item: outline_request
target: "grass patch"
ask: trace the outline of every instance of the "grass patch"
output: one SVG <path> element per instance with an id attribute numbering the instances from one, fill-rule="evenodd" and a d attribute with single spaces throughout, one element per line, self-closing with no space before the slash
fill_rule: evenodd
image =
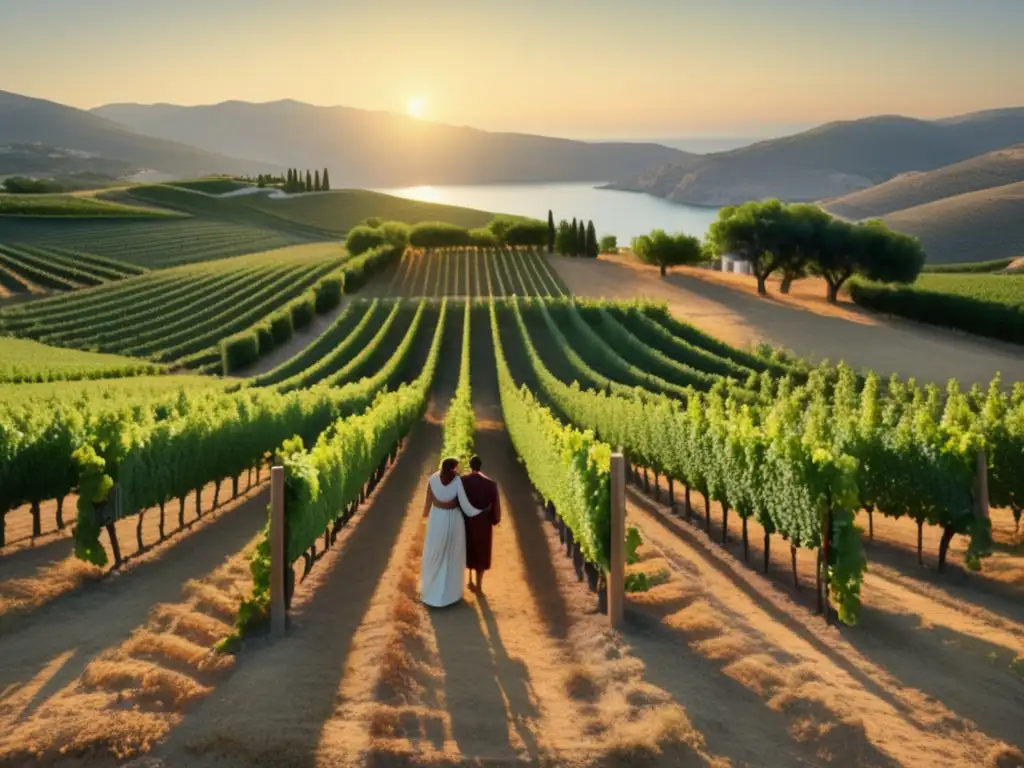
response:
<path id="1" fill-rule="evenodd" d="M 212 195 L 222 195 L 252 186 L 230 177 L 213 177 L 206 178 L 168 182 L 168 185 L 180 188 Z"/>
<path id="2" fill-rule="evenodd" d="M 97 199 L 98 198 L 58 194 L 0 194 L 0 215 L 9 216 L 70 217 L 165 218 L 176 215 L 168 212 Z"/>

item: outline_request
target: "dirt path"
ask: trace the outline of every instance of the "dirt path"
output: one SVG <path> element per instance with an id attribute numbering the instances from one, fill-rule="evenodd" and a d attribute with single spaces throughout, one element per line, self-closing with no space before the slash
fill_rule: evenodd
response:
<path id="1" fill-rule="evenodd" d="M 298 331 L 283 345 L 277 346 L 267 355 L 262 357 L 254 364 L 245 370 L 240 378 L 247 378 L 267 373 L 296 355 L 308 346 L 327 330 L 342 313 L 349 302 L 349 297 L 346 293 L 336 308 L 325 314 L 316 314 L 311 324 L 308 328 Z"/>
<path id="2" fill-rule="evenodd" d="M 1005 381 L 1024 380 L 1024 356 L 1019 349 L 898 320 L 888 320 L 846 304 L 832 306 L 811 294 L 807 286 L 794 287 L 793 297 L 780 296 L 774 286 L 767 297 L 758 297 L 747 284 L 733 285 L 742 276 L 706 274 L 704 270 L 678 269 L 662 280 L 656 269 L 630 263 L 620 258 L 581 259 L 547 257 L 575 295 L 613 299 L 644 298 L 667 303 L 674 315 L 736 346 L 747 347 L 762 341 L 780 346 L 812 360 L 845 361 L 856 369 L 871 369 L 886 377 L 894 372 L 922 380 L 943 382 L 956 377 L 967 387 L 974 383 L 986 384 L 999 371 Z"/>
<path id="3" fill-rule="evenodd" d="M 668 576 L 668 582 L 632 599 L 631 625 L 650 626 L 648 663 L 661 665 L 671 636 L 688 645 L 691 661 L 700 666 L 685 677 L 699 680 L 709 663 L 739 686 L 710 686 L 701 694 L 696 726 L 720 713 L 739 713 L 743 701 L 764 713 L 757 722 L 776 722 L 812 753 L 817 764 L 931 766 L 1015 765 L 1024 755 L 1008 745 L 1024 746 L 1019 724 L 1024 684 L 1011 670 L 987 658 L 994 648 L 1004 657 L 1021 645 L 1012 623 L 987 622 L 983 616 L 965 614 L 869 574 L 865 589 L 865 609 L 861 627 L 840 629 L 828 627 L 776 586 L 745 567 L 682 520 L 667 516 L 667 509 L 630 488 L 627 515 L 641 529 L 648 544 L 643 570 Z M 727 743 L 745 738 L 743 733 L 728 734 Z"/>

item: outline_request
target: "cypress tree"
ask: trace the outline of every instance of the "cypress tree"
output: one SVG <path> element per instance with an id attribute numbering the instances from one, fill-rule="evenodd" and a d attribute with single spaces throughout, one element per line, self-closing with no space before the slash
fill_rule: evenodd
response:
<path id="1" fill-rule="evenodd" d="M 309 170 L 307 168 L 305 179 L 305 191 L 309 192 L 313 191 L 312 178 Z"/>
<path id="2" fill-rule="evenodd" d="M 322 191 L 330 191 L 330 186 L 328 170 L 326 167 L 323 169 L 322 182 Z"/>
<path id="3" fill-rule="evenodd" d="M 286 182 L 286 190 L 290 193 L 295 191 L 295 169 L 288 169 L 288 178 Z"/>
<path id="4" fill-rule="evenodd" d="M 549 209 L 548 218 L 548 252 L 549 254 L 554 252 L 556 232 L 553 216 L 553 212 Z"/>
<path id="5" fill-rule="evenodd" d="M 596 233 L 596 229 L 591 219 L 587 224 L 586 237 L 586 245 L 585 249 L 587 258 L 597 258 L 599 253 L 599 246 Z"/>
<path id="6" fill-rule="evenodd" d="M 586 255 L 586 228 L 583 220 L 581 217 L 578 221 L 577 238 L 578 252 L 581 256 Z"/>
<path id="7" fill-rule="evenodd" d="M 314 191 L 321 192 L 321 182 L 319 169 L 314 172 Z"/>
<path id="8" fill-rule="evenodd" d="M 578 227 L 576 218 L 574 218 L 571 223 L 570 228 L 570 244 L 571 246 L 570 255 L 575 256 L 579 254 Z"/>

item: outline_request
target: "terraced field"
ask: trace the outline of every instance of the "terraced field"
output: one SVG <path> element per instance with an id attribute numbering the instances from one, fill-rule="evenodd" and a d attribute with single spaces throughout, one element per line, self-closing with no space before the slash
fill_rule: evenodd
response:
<path id="1" fill-rule="evenodd" d="M 0 312 L 0 330 L 58 346 L 104 352 L 117 353 L 180 366 L 218 368 L 221 357 L 220 340 L 253 327 L 273 314 L 290 308 L 296 300 L 306 301 L 310 318 L 316 303 L 316 291 L 324 279 L 341 268 L 346 256 L 339 245 L 321 244 L 268 252 L 227 260 L 157 271 L 62 297 L 40 301 Z M 292 321 L 289 315 L 287 336 L 291 335 Z"/>

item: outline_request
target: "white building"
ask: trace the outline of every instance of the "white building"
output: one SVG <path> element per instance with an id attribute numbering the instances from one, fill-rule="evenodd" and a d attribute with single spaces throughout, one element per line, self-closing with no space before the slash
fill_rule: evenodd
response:
<path id="1" fill-rule="evenodd" d="M 726 272 L 732 272 L 742 274 L 751 274 L 751 267 L 750 262 L 745 259 L 729 254 L 721 256 L 721 271 Z"/>

